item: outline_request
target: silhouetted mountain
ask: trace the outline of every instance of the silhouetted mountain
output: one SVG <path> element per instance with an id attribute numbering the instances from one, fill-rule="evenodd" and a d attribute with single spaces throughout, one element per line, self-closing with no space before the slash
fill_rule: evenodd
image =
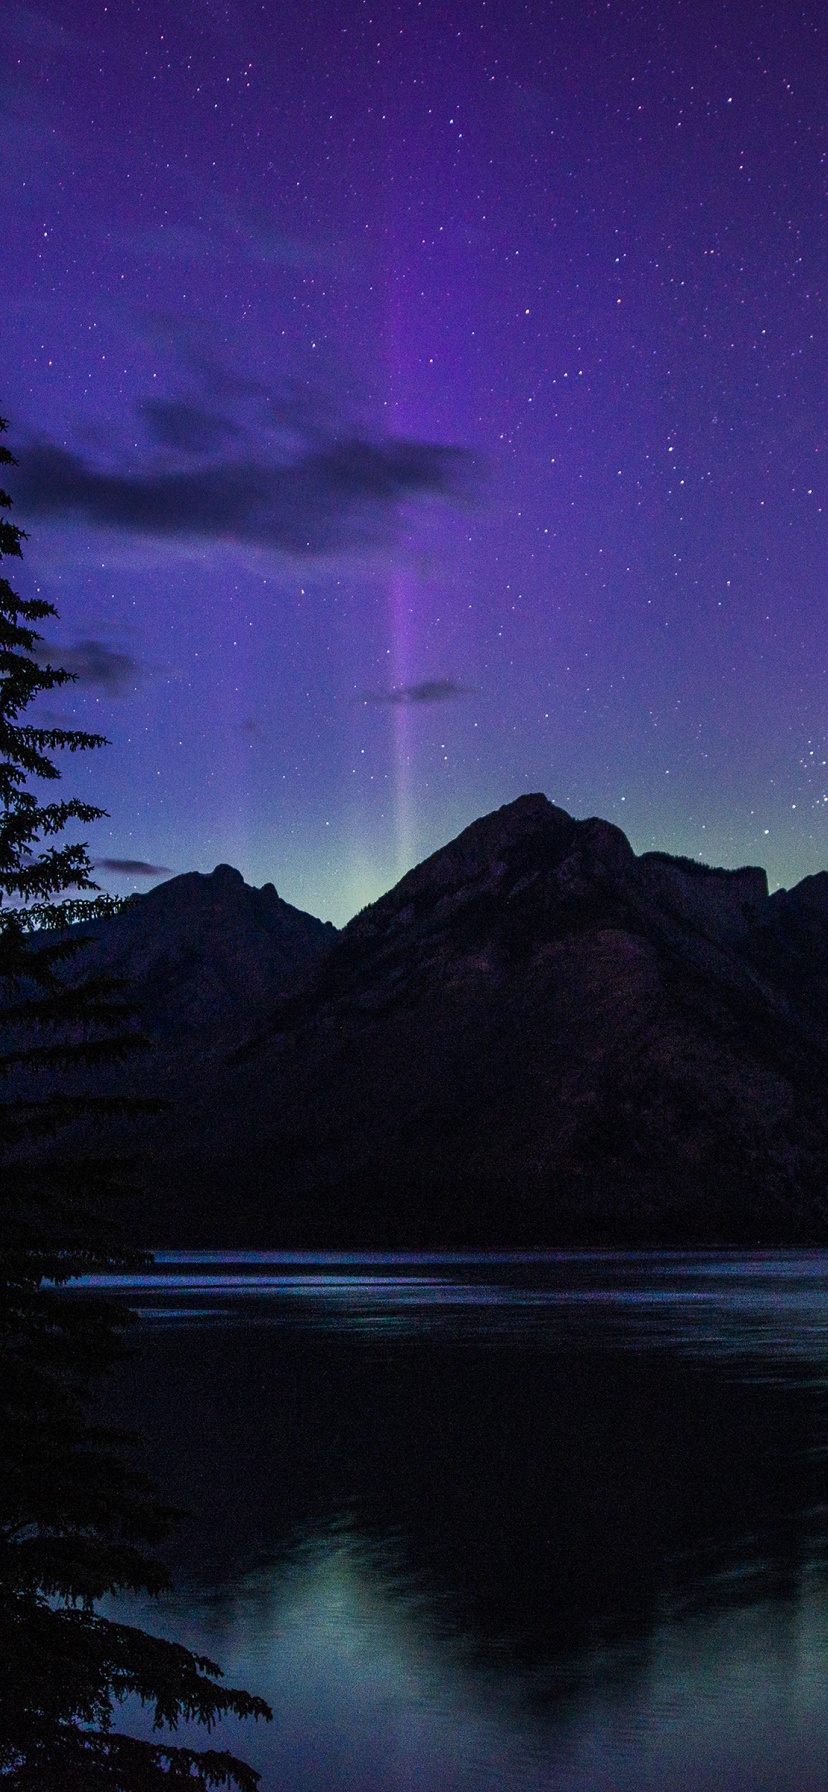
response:
<path id="1" fill-rule="evenodd" d="M 797 1013 L 821 1036 L 828 1027 L 828 872 L 823 871 L 803 879 L 794 889 L 777 891 L 761 910 L 747 945 L 749 960 L 783 992 Z"/>
<path id="2" fill-rule="evenodd" d="M 788 1241 L 824 1238 L 828 1195 L 828 875 L 769 898 L 763 870 L 723 871 L 655 852 L 637 857 L 620 830 L 600 820 L 576 821 L 541 796 L 526 796 L 473 824 L 336 935 L 299 916 L 316 955 L 278 997 L 270 971 L 256 990 L 256 942 L 238 959 L 226 949 L 215 1002 L 210 981 L 222 926 L 205 949 L 201 998 L 187 1009 L 211 1040 L 172 1115 L 149 1130 L 156 1169 L 138 1222 L 148 1242 L 340 1244 Z M 149 1012 L 173 1020 L 177 997 L 165 994 L 166 948 L 153 948 L 148 921 L 139 929 L 154 983 Z M 161 913 L 174 884 L 135 902 L 134 914 Z M 265 892 L 246 892 L 251 914 Z"/>
<path id="3" fill-rule="evenodd" d="M 123 979 L 140 1006 L 140 1024 L 150 1043 L 150 1050 L 129 1065 L 130 1081 L 166 1097 L 179 1092 L 202 1075 L 205 1063 L 217 1053 L 221 1058 L 303 978 L 336 937 L 336 929 L 282 901 L 270 882 L 258 890 L 245 884 L 240 871 L 221 863 L 211 874 L 189 873 L 171 879 L 130 900 L 115 919 L 77 931 L 90 941 L 75 961 L 75 974 L 101 973 Z"/>

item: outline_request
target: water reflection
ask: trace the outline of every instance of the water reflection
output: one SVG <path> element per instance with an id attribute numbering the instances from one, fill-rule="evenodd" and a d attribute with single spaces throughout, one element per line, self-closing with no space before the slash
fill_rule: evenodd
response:
<path id="1" fill-rule="evenodd" d="M 590 1254 L 417 1257 L 174 1253 L 150 1275 L 113 1288 L 147 1313 L 141 1354 L 119 1373 L 114 1415 L 143 1425 L 151 1441 L 150 1464 L 169 1497 L 197 1514 L 178 1536 L 173 1563 L 182 1591 L 150 1620 L 218 1659 L 234 1680 L 264 1694 L 278 1715 L 268 1731 L 228 1725 L 222 1734 L 264 1770 L 263 1792 L 449 1791 L 602 1792 L 815 1791 L 828 1785 L 828 1717 L 823 1693 L 828 1654 L 828 1495 L 824 1457 L 828 1324 L 828 1254 L 815 1254 Z"/>
<path id="2" fill-rule="evenodd" d="M 669 1345 L 692 1354 L 760 1360 L 765 1374 L 783 1373 L 786 1364 L 807 1365 L 820 1377 L 828 1370 L 828 1253 L 813 1251 L 778 1253 L 453 1253 L 449 1254 L 197 1252 L 159 1253 L 152 1271 L 134 1276 L 90 1276 L 77 1285 L 126 1296 L 145 1320 L 160 1324 L 284 1324 L 355 1331 L 366 1336 L 414 1336 L 440 1332 L 462 1337 L 520 1343 L 602 1326 L 622 1349 Z"/>
<path id="3" fill-rule="evenodd" d="M 822 1573 L 808 1569 L 788 1601 L 738 1602 L 715 1614 L 673 1615 L 660 1621 L 644 1644 L 594 1652 L 532 1682 L 464 1660 L 462 1649 L 441 1631 L 437 1619 L 352 1537 L 339 1535 L 310 1544 L 292 1565 L 258 1573 L 208 1598 L 190 1595 L 148 1621 L 219 1658 L 237 1683 L 257 1686 L 274 1706 L 274 1724 L 265 1730 L 230 1722 L 218 1726 L 217 1737 L 260 1767 L 265 1792 L 480 1792 L 689 1792 L 722 1787 L 763 1792 L 823 1792 L 828 1761 L 828 1713 L 823 1689 L 828 1646 L 828 1590 Z M 137 1712 L 129 1711 L 122 1727 L 148 1733 Z"/>

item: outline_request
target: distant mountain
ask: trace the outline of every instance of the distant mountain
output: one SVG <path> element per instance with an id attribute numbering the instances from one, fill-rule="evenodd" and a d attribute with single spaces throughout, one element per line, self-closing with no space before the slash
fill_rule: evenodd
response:
<path id="1" fill-rule="evenodd" d="M 99 951 L 135 976 L 181 1095 L 171 1115 L 147 1130 L 154 1166 L 138 1221 L 147 1242 L 435 1245 L 479 1244 L 779 1242 L 825 1239 L 828 1208 L 828 874 L 769 897 L 763 870 L 716 870 L 658 852 L 636 856 L 621 830 L 601 820 L 577 821 L 542 796 L 526 796 L 475 823 L 339 933 L 242 884 L 224 867 L 207 879 L 178 879 L 135 901 L 122 919 L 102 929 Z"/>
<path id="2" fill-rule="evenodd" d="M 89 940 L 74 962 L 82 974 L 101 973 L 123 979 L 140 1006 L 139 1023 L 149 1042 L 149 1050 L 130 1065 L 130 1082 L 175 1097 L 201 1078 L 206 1064 L 217 1054 L 220 1059 L 273 1009 L 274 1004 L 307 976 L 312 966 L 330 949 L 338 930 L 280 900 L 271 882 L 258 889 L 246 885 L 239 870 L 220 863 L 211 874 L 189 873 L 169 879 L 144 895 L 131 898 L 116 917 L 103 924 L 74 931 Z"/>

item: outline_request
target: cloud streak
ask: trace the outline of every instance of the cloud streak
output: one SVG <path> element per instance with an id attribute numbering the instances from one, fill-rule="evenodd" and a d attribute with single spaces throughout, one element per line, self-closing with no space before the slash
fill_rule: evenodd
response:
<path id="1" fill-rule="evenodd" d="M 382 691 L 364 693 L 362 699 L 364 703 L 406 706 L 435 704 L 454 700 L 464 696 L 474 694 L 473 688 L 462 685 L 450 679 L 437 679 L 396 687 Z"/>
<path id="2" fill-rule="evenodd" d="M 77 641 L 73 647 L 44 642 L 37 648 L 35 656 L 40 664 L 60 667 L 73 675 L 78 685 L 85 687 L 99 687 L 116 698 L 135 686 L 141 671 L 139 663 L 126 653 L 112 648 L 102 641 L 91 639 Z"/>
<path id="3" fill-rule="evenodd" d="M 93 861 L 93 868 L 97 870 L 103 870 L 136 878 L 157 877 L 172 875 L 171 868 L 161 865 L 157 865 L 144 861 L 130 859 L 110 858 L 104 858 Z"/>
<path id="4" fill-rule="evenodd" d="M 163 446 L 187 453 L 201 454 L 224 446 L 241 433 L 237 425 L 227 419 L 204 410 L 201 406 L 183 401 L 152 399 L 143 402 L 138 408 L 156 442 Z"/>
<path id="5" fill-rule="evenodd" d="M 295 555 L 321 554 L 349 546 L 380 542 L 391 537 L 400 506 L 417 498 L 457 499 L 469 493 L 475 468 L 474 456 L 462 448 L 399 438 L 376 441 L 354 435 L 308 445 L 287 463 L 253 456 L 170 470 L 153 468 L 132 474 L 98 470 L 81 456 L 51 444 L 41 444 L 20 455 L 16 497 L 22 515 L 80 520 L 116 531 L 164 539 L 203 539 L 260 545 Z M 171 425 L 185 433 L 201 426 L 181 406 Z M 161 427 L 171 426 L 169 409 Z"/>

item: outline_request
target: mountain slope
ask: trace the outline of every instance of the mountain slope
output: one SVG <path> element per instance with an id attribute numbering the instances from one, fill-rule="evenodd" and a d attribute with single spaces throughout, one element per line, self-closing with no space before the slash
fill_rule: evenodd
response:
<path id="1" fill-rule="evenodd" d="M 93 928 L 75 930 L 89 940 L 74 962 L 75 974 L 101 973 L 123 979 L 139 1005 L 139 1020 L 151 1048 L 130 1066 L 131 1082 L 168 1094 L 182 1091 L 203 1074 L 205 1064 L 217 1053 L 222 1058 L 283 995 L 301 981 L 336 938 L 336 929 L 282 901 L 271 883 L 257 889 L 246 885 L 239 871 L 222 863 L 210 874 L 190 873 L 178 876 L 129 901 L 117 917 Z"/>
<path id="2" fill-rule="evenodd" d="M 828 1166 L 826 1011 L 808 987 L 807 962 L 828 963 L 828 911 L 801 890 L 769 899 L 764 871 L 715 871 L 661 854 L 635 855 L 621 831 L 599 820 L 577 822 L 540 796 L 527 796 L 473 825 L 345 927 L 300 988 L 277 1002 L 240 1047 L 212 1057 L 198 1090 L 154 1133 L 155 1191 L 142 1216 L 147 1236 L 173 1241 L 349 1244 L 768 1241 L 824 1236 Z"/>

